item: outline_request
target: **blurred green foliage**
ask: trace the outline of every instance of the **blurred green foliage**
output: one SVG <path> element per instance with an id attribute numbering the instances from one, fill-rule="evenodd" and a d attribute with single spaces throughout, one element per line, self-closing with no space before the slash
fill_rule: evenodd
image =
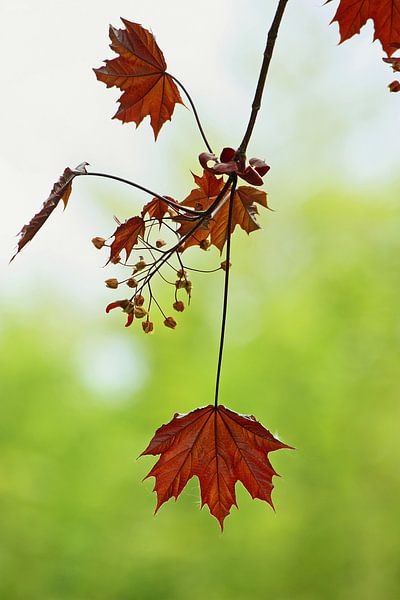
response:
<path id="1" fill-rule="evenodd" d="M 153 518 L 152 481 L 140 482 L 153 463 L 148 457 L 135 461 L 156 429 L 177 411 L 184 412 L 212 401 L 220 300 L 221 275 L 195 279 L 193 307 L 182 315 L 176 332 L 161 329 L 151 337 L 124 328 L 121 314 L 103 318 L 85 324 L 84 317 L 65 312 L 62 319 L 52 319 L 50 309 L 18 316 L 7 306 L 0 331 L 1 356 L 0 453 L 0 597 L 9 600 L 260 600 L 271 598 L 278 600 L 394 600 L 400 597 L 400 533 L 399 418 L 400 272 L 399 209 L 393 202 L 369 204 L 362 198 L 326 192 L 265 219 L 266 231 L 251 236 L 246 245 L 238 234 L 234 247 L 232 290 L 221 399 L 231 409 L 255 415 L 264 425 L 298 450 L 271 454 L 273 464 L 284 477 L 275 481 L 276 514 L 265 504 L 252 500 L 238 484 L 239 511 L 233 511 L 221 536 L 217 522 L 199 508 L 198 484 L 193 479 L 175 506 L 171 501 Z M 102 330 L 105 339 L 115 331 L 126 339 L 135 340 L 135 351 L 145 363 L 149 377 L 134 395 L 118 390 L 118 397 L 107 403 L 83 381 L 76 363 L 81 341 Z M 119 359 L 110 353 L 110 363 Z"/>

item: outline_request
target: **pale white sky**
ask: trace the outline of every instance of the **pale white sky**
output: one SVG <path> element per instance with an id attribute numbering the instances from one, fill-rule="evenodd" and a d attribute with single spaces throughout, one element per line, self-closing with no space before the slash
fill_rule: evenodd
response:
<path id="1" fill-rule="evenodd" d="M 23 303 L 28 290 L 34 290 L 33 304 L 41 286 L 61 290 L 73 301 L 89 305 L 103 293 L 101 259 L 88 242 L 92 236 L 111 233 L 113 209 L 123 219 L 132 197 L 128 191 L 109 184 L 82 179 L 77 181 L 66 214 L 58 210 L 33 242 L 29 244 L 9 268 L 6 264 L 15 244 L 14 235 L 37 210 L 65 166 L 74 166 L 86 159 L 93 169 L 126 176 L 179 199 L 191 189 L 190 169 L 198 170 L 197 155 L 203 148 L 189 111 L 177 107 L 172 125 L 166 124 L 156 145 L 147 121 L 138 128 L 111 120 L 119 93 L 97 82 L 91 70 L 113 55 L 108 47 L 108 23 L 119 25 L 119 15 L 140 23 L 154 32 L 171 72 L 183 81 L 195 100 L 214 147 L 238 144 L 243 134 L 256 81 L 267 30 L 276 2 L 269 0 L 224 0 L 135 2 L 124 0 L 106 1 L 2 0 L 0 10 L 1 23 L 2 89 L 0 168 L 2 187 L 2 217 L 0 225 L 0 262 L 2 273 L 2 298 Z M 362 35 L 339 47 L 337 25 L 329 26 L 336 2 L 323 7 L 321 0 L 290 0 L 279 38 L 262 110 L 249 152 L 266 159 L 272 166 L 267 185 L 275 207 L 302 199 L 316 186 L 336 187 L 341 181 L 368 189 L 398 172 L 400 96 L 388 93 L 385 85 L 393 79 L 390 70 L 381 63 L 382 52 L 378 43 L 371 44 L 372 28 L 368 25 Z M 133 215 L 144 198 L 134 194 L 130 211 Z"/>

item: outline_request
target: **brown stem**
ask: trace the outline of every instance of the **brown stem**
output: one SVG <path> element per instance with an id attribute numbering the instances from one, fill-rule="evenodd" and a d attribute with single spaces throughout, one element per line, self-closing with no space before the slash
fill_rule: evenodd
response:
<path id="1" fill-rule="evenodd" d="M 262 64 L 255 94 L 253 102 L 249 122 L 245 134 L 236 154 L 236 158 L 239 160 L 245 158 L 246 150 L 252 134 L 256 120 L 258 112 L 260 108 L 264 89 L 271 60 L 281 22 L 288 0 L 279 0 L 274 19 L 269 31 Z"/>

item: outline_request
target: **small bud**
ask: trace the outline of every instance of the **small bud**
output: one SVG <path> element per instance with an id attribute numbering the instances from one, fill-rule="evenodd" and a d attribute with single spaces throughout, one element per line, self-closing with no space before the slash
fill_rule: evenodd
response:
<path id="1" fill-rule="evenodd" d="M 94 246 L 98 249 L 102 249 L 105 244 L 105 239 L 101 237 L 94 237 L 91 241 Z"/>
<path id="2" fill-rule="evenodd" d="M 134 299 L 134 303 L 135 305 L 140 307 L 141 306 L 144 304 L 145 299 L 141 294 L 137 294 Z"/>
<path id="3" fill-rule="evenodd" d="M 119 284 L 117 279 L 113 278 L 112 278 L 105 280 L 106 287 L 113 289 L 117 289 Z"/>
<path id="4" fill-rule="evenodd" d="M 118 255 L 115 256 L 111 259 L 111 263 L 116 264 L 120 263 L 121 261 L 121 257 Z"/>
<path id="5" fill-rule="evenodd" d="M 135 317 L 139 319 L 141 319 L 145 317 L 148 313 L 143 307 L 139 306 L 135 306 L 134 313 Z"/>
<path id="6" fill-rule="evenodd" d="M 185 308 L 185 306 L 183 302 L 181 301 L 176 301 L 175 303 L 174 301 L 173 307 L 176 311 L 181 312 L 183 312 Z"/>
<path id="7" fill-rule="evenodd" d="M 203 241 L 202 239 L 199 245 L 201 249 L 207 251 L 211 245 L 211 243 L 208 239 L 204 239 Z"/>
<path id="8" fill-rule="evenodd" d="M 154 326 L 153 322 L 147 320 L 142 322 L 142 327 L 144 332 L 148 334 L 152 333 L 154 328 Z"/>
<path id="9" fill-rule="evenodd" d="M 175 286 L 177 289 L 181 289 L 185 288 L 186 284 L 185 280 L 181 279 L 177 280 L 176 279 Z"/>
<path id="10" fill-rule="evenodd" d="M 164 321 L 164 325 L 169 328 L 174 329 L 175 329 L 177 324 L 174 318 L 169 316 Z"/>
<path id="11" fill-rule="evenodd" d="M 166 242 L 164 240 L 160 239 L 155 241 L 157 242 L 155 243 L 157 248 L 161 248 L 166 245 Z"/>
<path id="12" fill-rule="evenodd" d="M 396 81 L 391 82 L 388 87 L 390 92 L 400 92 L 400 83 L 398 80 L 394 80 Z"/>
<path id="13" fill-rule="evenodd" d="M 186 280 L 185 282 L 185 286 L 184 286 L 187 293 L 190 295 L 191 291 L 193 286 L 192 287 L 192 282 L 190 280 Z"/>
<path id="14" fill-rule="evenodd" d="M 178 278 L 186 278 L 187 276 L 187 272 L 183 269 L 179 269 L 176 273 Z"/>
<path id="15" fill-rule="evenodd" d="M 147 265 L 147 264 L 143 258 L 141 256 L 141 260 L 138 261 L 135 265 L 135 272 L 137 272 L 143 270 Z"/>
<path id="16" fill-rule="evenodd" d="M 138 284 L 138 283 L 135 278 L 131 277 L 133 278 L 128 279 L 126 283 L 130 288 L 136 288 Z"/>
<path id="17" fill-rule="evenodd" d="M 226 271 L 228 267 L 230 269 L 232 265 L 233 264 L 229 262 L 229 265 L 226 260 L 222 262 L 221 263 L 220 265 L 222 270 Z"/>

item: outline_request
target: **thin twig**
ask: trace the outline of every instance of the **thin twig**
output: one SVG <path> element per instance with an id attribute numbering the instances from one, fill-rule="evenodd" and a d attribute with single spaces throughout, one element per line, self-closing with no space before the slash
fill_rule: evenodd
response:
<path id="1" fill-rule="evenodd" d="M 131 186 L 144 192 L 164 202 L 168 205 L 175 209 L 179 210 L 183 210 L 191 215 L 196 216 L 201 216 L 203 212 L 195 210 L 182 204 L 177 203 L 141 185 L 124 178 L 123 178 L 109 174 L 97 172 L 88 172 L 86 173 L 82 173 L 82 175 L 100 177 L 109 179 L 121 182 Z"/>
<path id="2" fill-rule="evenodd" d="M 182 83 L 174 76 L 169 73 L 168 74 L 177 84 L 182 90 L 185 94 L 190 104 L 198 127 L 201 135 L 206 146 L 209 152 L 214 153 L 208 141 L 202 126 L 200 120 L 198 113 L 190 95 Z"/>
<path id="3" fill-rule="evenodd" d="M 264 89 L 270 64 L 274 49 L 280 25 L 288 0 L 279 0 L 275 15 L 269 31 L 262 64 L 253 102 L 249 122 L 245 134 L 236 154 L 236 159 L 243 159 L 245 156 L 248 144 L 250 140 L 261 104 Z"/>
<path id="4" fill-rule="evenodd" d="M 229 282 L 230 264 L 231 242 L 231 230 L 233 213 L 233 209 L 235 198 L 235 193 L 237 181 L 237 177 L 235 173 L 230 193 L 228 216 L 226 234 L 226 266 L 224 284 L 223 304 L 222 313 L 221 331 L 219 349 L 216 378 L 215 389 L 215 398 L 214 405 L 217 409 L 218 403 L 221 370 L 225 337 L 226 323 L 228 302 Z"/>

